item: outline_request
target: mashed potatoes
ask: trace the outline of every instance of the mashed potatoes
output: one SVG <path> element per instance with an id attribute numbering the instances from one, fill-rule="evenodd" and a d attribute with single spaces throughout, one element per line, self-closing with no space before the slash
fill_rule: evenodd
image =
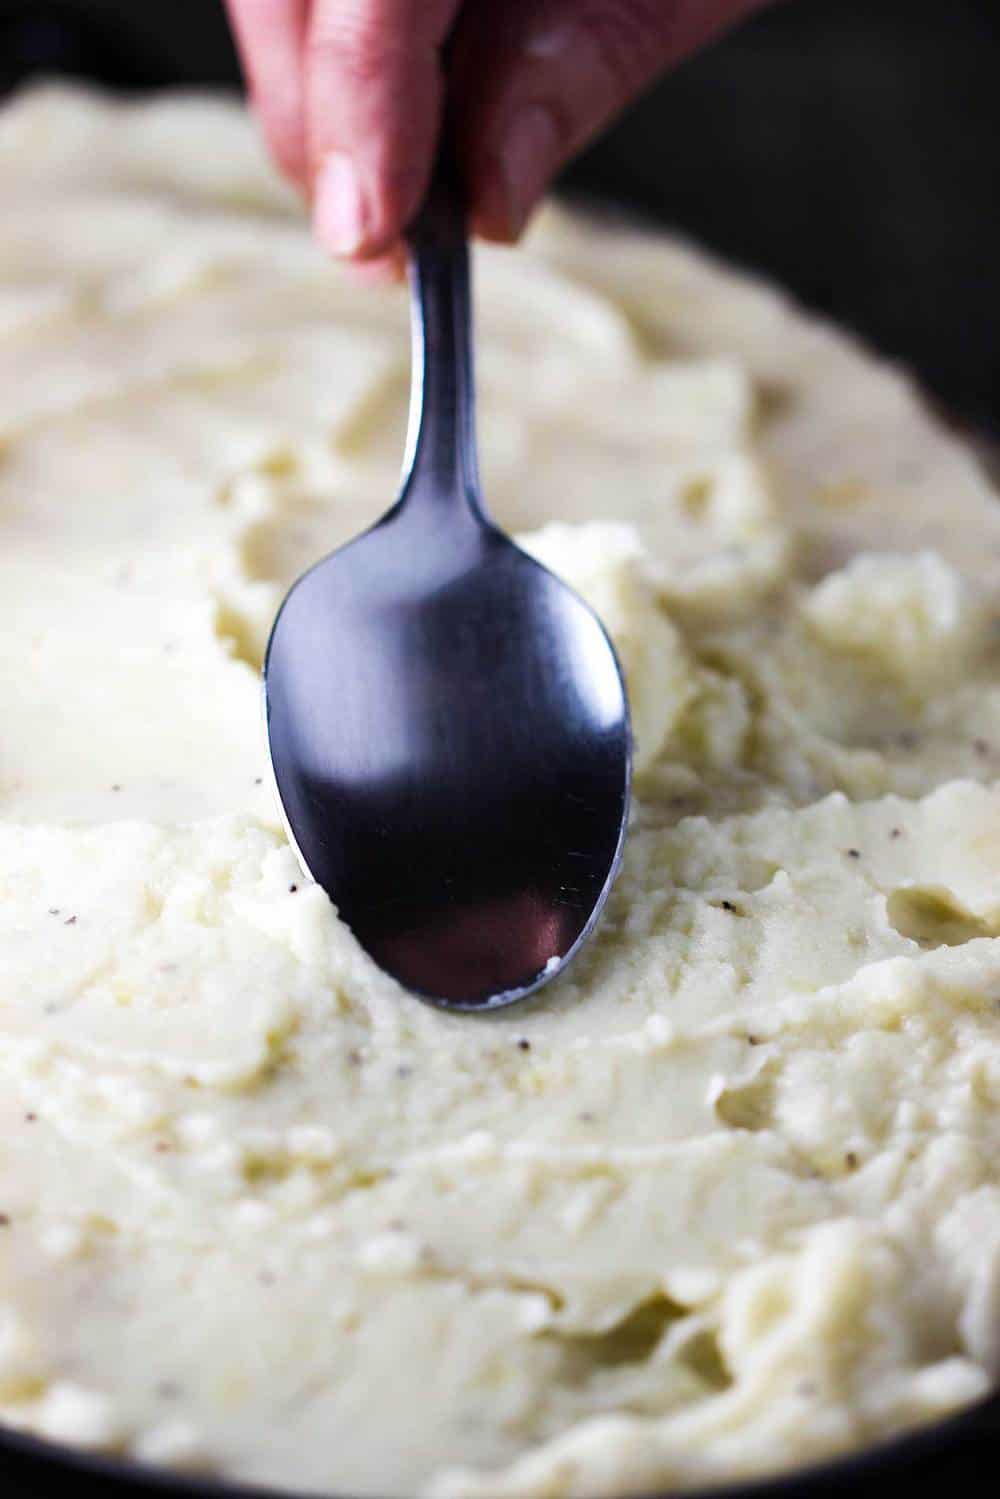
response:
<path id="1" fill-rule="evenodd" d="M 631 686 L 638 742 L 635 815 L 621 875 L 596 938 L 534 1004 L 483 1019 L 448 1016 L 416 1003 L 374 968 L 286 847 L 271 798 L 259 716 L 259 658 L 281 593 L 305 565 L 376 517 L 396 487 L 408 369 L 404 294 L 364 294 L 322 260 L 236 108 L 189 98 L 124 108 L 63 90 L 28 95 L 0 118 L 0 1103 L 0 1417 L 8 1425 L 161 1463 L 316 1491 L 445 1499 L 610 1494 L 761 1473 L 847 1449 L 946 1412 L 984 1393 L 1000 1368 L 1000 508 L 974 462 L 926 416 L 905 381 L 781 300 L 674 243 L 543 215 L 526 251 L 478 253 L 484 471 L 495 514 L 595 604 L 617 641 Z"/>

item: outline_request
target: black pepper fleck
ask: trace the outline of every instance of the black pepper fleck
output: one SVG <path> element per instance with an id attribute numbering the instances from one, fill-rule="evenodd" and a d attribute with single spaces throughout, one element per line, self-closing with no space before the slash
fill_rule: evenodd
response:
<path id="1" fill-rule="evenodd" d="M 531 1044 L 529 1040 L 525 1038 L 518 1039 L 517 1045 L 520 1050 L 526 1052 L 531 1049 Z"/>
<path id="2" fill-rule="evenodd" d="M 254 777 L 254 784 L 258 786 L 262 784 L 263 778 L 261 777 Z"/>
<path id="3" fill-rule="evenodd" d="M 72 915 L 64 921 L 64 925 L 70 926 L 76 924 L 77 920 L 76 915 Z"/>
<path id="4" fill-rule="evenodd" d="M 362 1057 L 361 1052 L 355 1048 L 348 1051 L 348 1061 L 353 1066 L 360 1066 L 362 1062 Z"/>
<path id="5" fill-rule="evenodd" d="M 973 747 L 974 751 L 978 756 L 983 757 L 989 755 L 991 748 L 989 742 L 982 738 L 977 738 L 973 740 Z"/>
<path id="6" fill-rule="evenodd" d="M 399 1064 L 396 1069 L 396 1075 L 402 1079 L 408 1078 L 412 1073 L 412 1067 L 408 1064 Z"/>
<path id="7" fill-rule="evenodd" d="M 849 858 L 856 859 L 860 859 L 861 855 L 859 850 L 855 848 L 850 848 L 846 851 Z"/>
<path id="8" fill-rule="evenodd" d="M 594 1122 L 595 1116 L 591 1111 L 584 1111 L 579 1114 L 579 1118 L 581 1122 L 588 1123 Z"/>
<path id="9" fill-rule="evenodd" d="M 55 916 L 60 914 L 60 908 L 49 908 L 48 914 Z"/>
<path id="10" fill-rule="evenodd" d="M 894 840 L 900 838 L 902 835 L 902 829 L 898 827 L 894 827 L 890 833 L 890 838 Z"/>
<path id="11" fill-rule="evenodd" d="M 11 1220 L 8 1214 L 0 1212 L 0 1228 L 4 1228 L 10 1226 Z"/>
<path id="12" fill-rule="evenodd" d="M 736 908 L 734 904 L 730 901 L 725 899 L 721 903 L 721 908 L 728 912 L 735 912 Z"/>
<path id="13" fill-rule="evenodd" d="M 856 1152 L 850 1151 L 845 1154 L 845 1162 L 848 1168 L 852 1170 L 856 1168 L 858 1164 L 858 1158 Z"/>
<path id="14" fill-rule="evenodd" d="M 757 1036 L 749 1033 L 746 1038 L 749 1045 L 754 1046 L 762 1044 L 761 1039 Z"/>
<path id="15" fill-rule="evenodd" d="M 297 893 L 299 887 L 295 882 L 289 885 L 288 889 L 291 894 Z"/>
<path id="16" fill-rule="evenodd" d="M 31 1123 L 36 1122 L 38 1117 L 36 1112 L 30 1111 L 24 1114 L 25 1122 Z"/>
<path id="17" fill-rule="evenodd" d="M 114 793 L 121 792 L 121 785 L 118 783 L 113 783 L 110 789 Z"/>

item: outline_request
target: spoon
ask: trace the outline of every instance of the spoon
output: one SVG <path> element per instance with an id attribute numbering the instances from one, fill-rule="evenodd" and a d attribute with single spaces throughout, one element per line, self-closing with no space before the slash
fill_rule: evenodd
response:
<path id="1" fill-rule="evenodd" d="M 275 621 L 264 665 L 266 712 L 273 771 L 290 838 L 306 870 L 323 888 L 374 961 L 414 994 L 463 1012 L 488 1009 L 523 998 L 560 971 L 594 928 L 619 864 L 629 803 L 631 754 L 628 702 L 615 652 L 596 615 L 569 587 L 515 546 L 489 518 L 480 494 L 476 455 L 469 268 L 464 211 L 444 154 L 409 238 L 413 352 L 410 420 L 400 497 L 379 523 L 313 567 L 292 587 Z"/>

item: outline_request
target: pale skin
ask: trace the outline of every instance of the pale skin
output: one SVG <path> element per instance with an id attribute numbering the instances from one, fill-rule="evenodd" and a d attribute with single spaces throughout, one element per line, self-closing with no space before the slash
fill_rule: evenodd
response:
<path id="1" fill-rule="evenodd" d="M 376 0 L 226 0 L 256 112 L 274 159 L 310 202 L 315 234 L 327 251 L 377 274 L 392 274 L 402 262 L 402 235 L 423 198 L 438 140 L 446 93 L 474 231 L 487 240 L 515 242 L 556 172 L 664 71 L 763 5 L 765 0 Z M 441 46 L 451 36 L 447 81 L 441 63 Z"/>

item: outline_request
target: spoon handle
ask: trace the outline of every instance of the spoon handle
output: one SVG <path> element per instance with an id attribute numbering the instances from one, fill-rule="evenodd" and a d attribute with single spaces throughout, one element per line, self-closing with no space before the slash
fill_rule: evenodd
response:
<path id="1" fill-rule="evenodd" d="M 455 163 L 445 142 L 440 149 L 425 201 L 408 235 L 411 296 L 412 357 L 410 413 L 403 470 L 403 500 L 411 504 L 424 497 L 438 503 L 452 499 L 481 513 L 476 445 L 470 273 L 465 211 Z"/>

